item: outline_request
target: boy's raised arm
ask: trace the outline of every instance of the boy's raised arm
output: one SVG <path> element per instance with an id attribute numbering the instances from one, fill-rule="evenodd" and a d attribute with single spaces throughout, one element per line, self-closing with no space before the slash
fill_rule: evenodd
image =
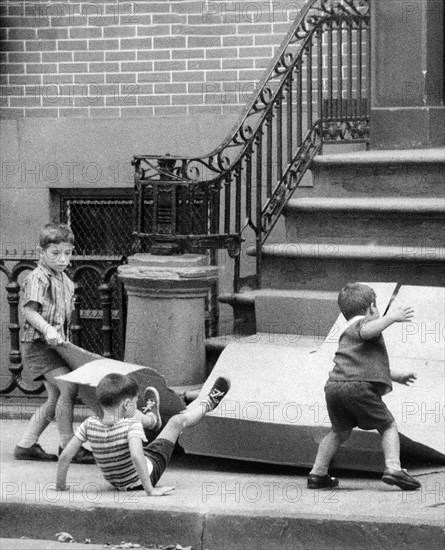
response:
<path id="1" fill-rule="evenodd" d="M 66 478 L 69 466 L 72 460 L 81 447 L 83 442 L 75 436 L 74 436 L 63 450 L 59 458 L 57 467 L 56 484 L 56 489 L 61 490 L 67 490 L 69 486 L 66 486 Z"/>
<path id="2" fill-rule="evenodd" d="M 360 335 L 362 339 L 366 340 L 378 337 L 389 326 L 396 322 L 407 322 L 411 320 L 414 314 L 413 309 L 409 306 L 399 306 L 389 311 L 385 316 L 381 317 L 373 318 L 374 312 L 373 306 L 371 306 L 371 311 L 369 316 L 369 320 L 367 320 L 368 315 L 366 316 L 363 324 L 360 330 Z"/>

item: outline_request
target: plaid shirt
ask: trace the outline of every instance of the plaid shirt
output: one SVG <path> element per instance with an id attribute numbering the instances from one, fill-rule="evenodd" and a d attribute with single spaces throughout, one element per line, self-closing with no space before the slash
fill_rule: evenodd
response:
<path id="1" fill-rule="evenodd" d="M 38 265 L 26 278 L 23 289 L 22 304 L 22 314 L 24 306 L 31 301 L 40 304 L 39 313 L 47 323 L 56 329 L 63 339 L 67 340 L 70 336 L 70 330 L 71 314 L 73 309 L 74 297 L 74 284 L 65 273 L 56 274 L 46 266 L 43 262 L 39 261 Z M 36 329 L 25 320 L 22 332 L 22 342 L 31 342 L 38 339 L 44 339 L 41 332 Z"/>

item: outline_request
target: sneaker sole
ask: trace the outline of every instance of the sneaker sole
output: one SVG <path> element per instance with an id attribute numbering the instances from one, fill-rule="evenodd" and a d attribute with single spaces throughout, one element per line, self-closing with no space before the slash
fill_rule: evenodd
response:
<path id="1" fill-rule="evenodd" d="M 337 487 L 339 484 L 338 480 L 336 483 L 328 484 L 321 484 L 321 485 L 314 483 L 308 483 L 307 485 L 308 489 L 331 489 Z"/>
<path id="2" fill-rule="evenodd" d="M 148 387 L 144 392 L 144 396 L 143 398 L 145 403 L 151 396 L 155 396 L 154 397 L 155 404 L 159 409 L 160 399 L 159 393 L 156 388 L 152 387 Z M 148 396 L 146 394 L 147 392 Z"/>
<path id="3" fill-rule="evenodd" d="M 397 485 L 400 489 L 405 490 L 415 490 L 420 488 L 420 483 L 419 485 L 415 484 L 390 476 L 382 476 L 382 481 L 387 484 L 392 486 Z"/>

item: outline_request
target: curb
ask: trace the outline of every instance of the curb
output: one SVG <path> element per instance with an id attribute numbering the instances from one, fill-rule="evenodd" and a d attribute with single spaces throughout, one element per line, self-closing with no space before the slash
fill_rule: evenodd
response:
<path id="1" fill-rule="evenodd" d="M 194 550 L 316 550 L 393 550 L 416 550 L 427 547 L 431 550 L 444 550 L 445 537 L 443 527 L 435 525 L 404 523 L 367 521 L 357 518 L 350 521 L 327 518 L 231 515 L 208 513 L 157 510 L 113 509 L 102 507 L 87 507 L 80 509 L 49 505 L 18 503 L 2 503 L 0 507 L 1 514 L 0 527 L 3 538 L 14 538 L 22 536 L 52 540 L 56 531 L 67 531 L 77 540 L 88 538 L 95 544 L 108 542 L 115 544 L 125 539 L 143 545 L 168 545 L 179 540 L 181 545 L 191 545 Z"/>

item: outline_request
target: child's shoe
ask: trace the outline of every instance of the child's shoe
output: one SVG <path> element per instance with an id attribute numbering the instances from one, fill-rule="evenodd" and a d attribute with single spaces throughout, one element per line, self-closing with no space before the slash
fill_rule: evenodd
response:
<path id="1" fill-rule="evenodd" d="M 209 393 L 207 397 L 212 407 L 213 408 L 217 407 L 228 392 L 230 388 L 230 381 L 223 377 L 218 377 L 214 383 L 212 388 Z"/>
<path id="2" fill-rule="evenodd" d="M 142 408 L 142 412 L 145 414 L 149 413 L 153 414 L 156 420 L 156 425 L 151 429 L 155 430 L 159 430 L 162 425 L 162 421 L 159 410 L 160 402 L 160 397 L 158 392 L 156 388 L 150 386 L 145 389 L 143 398 L 146 405 Z"/>
<path id="3" fill-rule="evenodd" d="M 387 484 L 391 485 L 395 485 L 404 490 L 415 490 L 421 488 L 421 483 L 419 482 L 410 475 L 409 475 L 407 471 L 403 469 L 399 470 L 392 469 L 390 468 L 386 468 L 382 477 L 382 481 Z"/>
<path id="4" fill-rule="evenodd" d="M 307 487 L 310 489 L 335 488 L 334 487 L 338 486 L 339 482 L 338 478 L 332 477 L 328 474 L 321 476 L 313 474 L 310 474 L 307 479 Z"/>
<path id="5" fill-rule="evenodd" d="M 15 449 L 13 454 L 15 459 L 19 460 L 40 461 L 57 461 L 58 457 L 53 454 L 46 453 L 38 443 L 34 443 L 31 447 L 27 448 L 16 445 Z"/>

